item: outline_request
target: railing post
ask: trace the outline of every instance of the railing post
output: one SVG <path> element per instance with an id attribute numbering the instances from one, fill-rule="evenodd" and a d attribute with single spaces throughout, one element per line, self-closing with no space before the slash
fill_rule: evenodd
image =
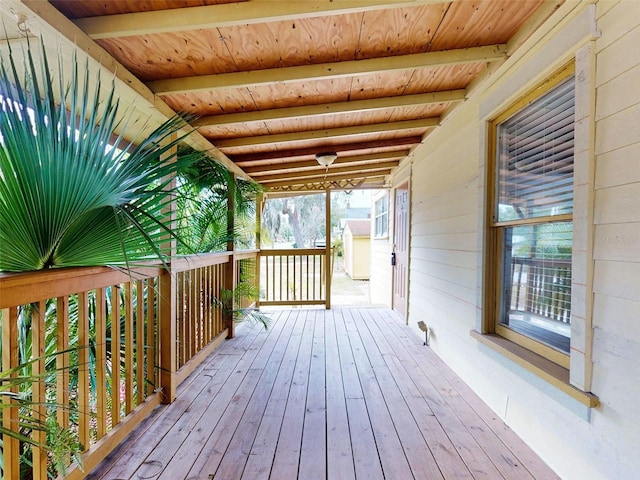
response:
<path id="1" fill-rule="evenodd" d="M 261 220 L 264 202 L 264 198 L 262 194 L 259 194 L 256 199 L 256 220 L 255 247 L 258 251 L 256 255 L 255 275 L 256 275 L 255 281 L 258 288 L 258 294 L 255 303 L 256 308 L 260 308 L 260 298 L 261 276 L 261 258 L 260 254 L 261 250 Z"/>
<path id="2" fill-rule="evenodd" d="M 235 204 L 234 199 L 235 195 L 236 181 L 235 174 L 233 174 L 233 182 L 229 186 L 227 192 L 227 233 L 228 237 L 227 246 L 227 250 L 229 254 L 229 259 L 225 267 L 224 289 L 229 293 L 228 303 L 223 310 L 223 321 L 228 331 L 227 339 L 235 338 L 235 331 L 233 317 L 236 277 L 236 263 L 234 255 L 235 245 L 234 237 L 235 225 Z"/>
<path id="3" fill-rule="evenodd" d="M 16 306 L 2 310 L 2 371 L 6 372 L 19 366 L 18 331 L 18 310 Z M 3 479 L 8 480 L 16 480 L 20 478 L 20 443 L 18 439 L 4 432 L 3 437 Z M 3 404 L 2 426 L 6 430 L 19 431 L 19 423 L 17 402 L 9 395 L 3 395 L 1 400 Z M 18 387 L 11 386 L 5 390 L 14 394 L 18 394 Z M 16 377 L 15 371 L 8 377 Z"/>
<path id="4" fill-rule="evenodd" d="M 170 264 L 167 269 L 163 269 L 159 279 L 160 298 L 158 299 L 159 311 L 158 327 L 159 345 L 159 381 L 162 392 L 162 402 L 166 404 L 174 401 L 176 397 L 177 381 L 177 285 L 176 274 Z M 174 197 L 168 207 L 170 218 L 170 228 L 175 231 L 176 225 L 176 202 Z M 162 249 L 169 250 L 172 259 L 177 253 L 177 244 L 175 238 L 168 238 Z M 175 176 L 166 188 L 175 189 L 177 184 Z M 164 155 L 177 155 L 177 146 Z M 175 133 L 168 141 L 174 141 L 176 137 Z"/>
<path id="5" fill-rule="evenodd" d="M 177 328 L 176 321 L 177 311 L 176 304 L 177 286 L 176 275 L 169 271 L 163 270 L 159 279 L 160 285 L 159 312 L 158 327 L 159 325 L 160 356 L 159 360 L 160 378 L 160 384 L 163 394 L 163 403 L 170 403 L 174 401 L 176 396 L 177 348 Z"/>
<path id="6" fill-rule="evenodd" d="M 326 216 L 325 221 L 326 225 L 325 232 L 325 291 L 326 300 L 325 303 L 326 309 L 331 309 L 331 290 L 332 272 L 331 249 L 331 190 L 326 188 L 325 207 L 325 214 Z"/>

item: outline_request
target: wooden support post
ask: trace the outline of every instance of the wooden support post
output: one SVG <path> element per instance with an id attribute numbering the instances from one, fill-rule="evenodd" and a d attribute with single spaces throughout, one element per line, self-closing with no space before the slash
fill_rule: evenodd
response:
<path id="1" fill-rule="evenodd" d="M 2 310 L 2 370 L 9 377 L 15 377 L 18 372 L 6 373 L 19 365 L 18 330 L 18 311 L 17 306 Z M 4 432 L 3 437 L 3 479 L 8 480 L 20 480 L 20 443 L 18 439 Z M 5 430 L 19 431 L 18 407 L 10 395 L 2 395 L 3 408 L 2 425 Z M 18 387 L 12 384 L 6 391 L 18 394 Z"/>
<path id="2" fill-rule="evenodd" d="M 258 294 L 255 303 L 256 308 L 260 308 L 260 300 L 261 272 L 261 220 L 264 203 L 264 198 L 262 194 L 259 194 L 256 199 L 256 227 L 255 240 L 256 242 L 255 247 L 258 251 L 256 257 L 255 274 L 256 278 L 254 280 L 255 284 L 258 288 Z"/>
<path id="3" fill-rule="evenodd" d="M 34 404 L 33 409 L 34 420 L 46 424 L 47 419 L 46 396 L 46 391 L 45 386 L 46 382 L 45 355 L 45 337 L 46 333 L 45 316 L 46 306 L 44 300 L 34 304 L 31 317 L 32 335 L 32 374 L 35 379 L 32 385 L 32 399 Z M 47 480 L 47 452 L 45 448 L 35 446 L 32 451 L 32 459 L 33 465 L 32 478 L 35 480 Z M 32 439 L 37 443 L 44 446 L 47 442 L 46 431 L 35 429 L 32 433 Z"/>
<path id="4" fill-rule="evenodd" d="M 160 376 L 159 380 L 162 391 L 162 402 L 166 404 L 174 401 L 176 397 L 177 381 L 177 315 L 177 276 L 170 264 L 168 271 L 164 269 L 159 279 L 159 291 L 160 289 L 158 328 L 159 342 L 159 367 Z M 171 257 L 175 256 L 177 252 L 177 245 L 175 239 L 169 237 L 163 246 L 163 250 L 169 250 Z M 176 229 L 176 219 L 175 215 L 176 205 L 174 198 L 168 207 L 170 218 L 170 229 Z M 167 188 L 172 189 L 176 187 L 175 176 Z M 175 147 L 165 155 L 175 155 L 178 147 Z M 176 139 L 174 134 L 170 140 Z"/>
<path id="5" fill-rule="evenodd" d="M 236 179 L 234 174 L 232 184 L 228 186 L 227 197 L 227 233 L 228 237 L 227 246 L 227 250 L 229 253 L 229 258 L 228 262 L 225 266 L 224 288 L 230 296 L 223 310 L 223 322 L 228 331 L 227 339 L 234 338 L 235 333 L 233 317 L 234 303 L 234 297 L 236 281 L 236 263 L 234 255 L 235 245 L 235 204 L 234 200 L 236 185 Z"/>
<path id="6" fill-rule="evenodd" d="M 333 268 L 332 270 L 331 247 L 331 190 L 326 188 L 325 207 L 326 222 L 325 237 L 325 291 L 326 299 L 325 304 L 327 309 L 331 309 L 331 285 Z"/>

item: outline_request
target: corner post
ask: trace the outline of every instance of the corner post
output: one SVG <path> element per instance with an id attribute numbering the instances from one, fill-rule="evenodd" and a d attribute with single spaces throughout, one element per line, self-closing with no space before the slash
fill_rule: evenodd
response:
<path id="1" fill-rule="evenodd" d="M 236 281 L 236 261 L 234 256 L 235 244 L 235 206 L 236 184 L 236 176 L 232 173 L 232 181 L 227 190 L 227 251 L 229 255 L 229 259 L 225 266 L 224 288 L 229 294 L 228 304 L 224 306 L 223 315 L 223 321 L 228 330 L 227 340 L 235 337 L 235 329 L 233 317 L 233 311 L 235 307 L 235 301 L 234 301 Z"/>
<path id="2" fill-rule="evenodd" d="M 159 381 L 162 392 L 162 403 L 171 403 L 176 399 L 177 381 L 177 285 L 176 273 L 170 261 L 167 269 L 163 269 L 159 278 L 159 289 L 160 293 L 159 304 L 158 332 L 159 340 Z M 166 208 L 169 215 L 169 226 L 174 231 L 176 227 L 176 201 L 173 197 L 171 202 Z M 163 251 L 169 251 L 172 259 L 177 253 L 177 243 L 175 238 L 168 238 L 162 246 Z M 171 190 L 176 189 L 177 183 L 175 176 L 166 187 Z M 176 146 L 164 155 L 168 156 L 178 155 Z M 168 141 L 174 141 L 176 137 L 175 133 Z"/>
<path id="3" fill-rule="evenodd" d="M 325 192 L 325 223 L 326 225 L 325 232 L 325 293 L 326 297 L 325 302 L 326 309 L 331 309 L 331 286 L 333 269 L 331 253 L 331 191 L 328 187 Z"/>
<path id="4" fill-rule="evenodd" d="M 258 294 L 255 303 L 256 308 L 260 308 L 260 294 L 259 292 L 261 280 L 261 220 L 264 202 L 264 197 L 262 193 L 256 196 L 256 218 L 255 247 L 257 251 L 256 258 L 255 273 L 256 277 L 254 281 L 258 288 Z"/>

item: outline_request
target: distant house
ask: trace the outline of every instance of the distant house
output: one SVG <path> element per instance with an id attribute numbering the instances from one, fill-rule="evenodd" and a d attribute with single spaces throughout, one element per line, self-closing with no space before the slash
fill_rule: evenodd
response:
<path id="1" fill-rule="evenodd" d="M 344 265 L 345 271 L 352 279 L 359 280 L 369 280 L 371 220 L 367 219 L 350 219 L 346 221 L 343 233 L 344 255 Z"/>

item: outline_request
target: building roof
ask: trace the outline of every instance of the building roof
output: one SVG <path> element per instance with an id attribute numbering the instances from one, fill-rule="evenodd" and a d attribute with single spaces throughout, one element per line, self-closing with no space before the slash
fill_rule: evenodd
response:
<path id="1" fill-rule="evenodd" d="M 371 221 L 368 219 L 364 220 L 360 219 L 350 219 L 346 221 L 345 229 L 349 229 L 353 237 L 369 237 L 371 232 Z"/>

